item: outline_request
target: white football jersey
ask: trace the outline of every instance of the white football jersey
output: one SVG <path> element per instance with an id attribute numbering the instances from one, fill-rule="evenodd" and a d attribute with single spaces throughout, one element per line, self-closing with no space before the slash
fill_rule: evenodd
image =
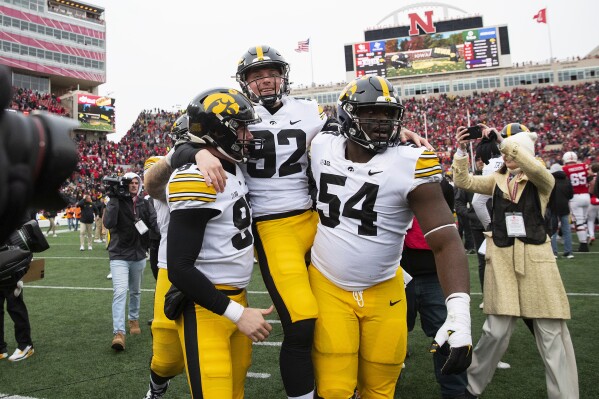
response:
<path id="1" fill-rule="evenodd" d="M 250 191 L 249 196 L 255 218 L 263 216 L 283 213 L 291 211 L 309 209 L 312 204 L 308 191 L 308 179 L 306 171 L 308 166 L 307 149 L 310 143 L 317 133 L 321 131 L 327 119 L 326 115 L 316 101 L 300 99 L 284 96 L 282 99 L 283 105 L 273 116 L 263 106 L 257 105 L 255 108 L 262 120 L 259 124 L 249 126 L 254 137 L 264 139 L 263 148 L 257 152 L 258 159 L 253 159 L 241 167 L 244 173 Z"/>
<path id="2" fill-rule="evenodd" d="M 427 151 L 424 147 L 418 148 L 406 145 L 392 147 L 374 156 L 368 163 L 355 163 L 345 159 L 346 139 L 342 134 L 321 133 L 313 140 L 311 148 L 311 167 L 318 189 L 317 206 L 320 218 L 312 252 L 312 264 L 338 287 L 350 291 L 363 290 L 394 277 L 399 266 L 405 235 L 413 217 L 407 198 L 408 194 L 420 184 L 441 181 L 442 171 L 438 158 L 434 152 Z"/>
<path id="3" fill-rule="evenodd" d="M 170 218 L 170 211 L 167 203 L 166 202 L 154 199 L 151 199 L 155 208 L 157 216 L 157 223 L 159 227 L 161 237 L 159 246 L 158 255 L 158 260 L 157 267 L 167 269 L 167 235 Z"/>
<path id="4" fill-rule="evenodd" d="M 483 225 L 483 227 L 488 226 L 491 221 L 491 218 L 485 203 L 492 197 L 490 195 L 475 193 L 473 197 L 471 202 L 477 216 Z M 489 163 L 484 166 L 482 170 L 482 176 L 493 174 L 503 166 L 504 162 L 502 156 L 496 156 L 496 157 L 489 159 Z"/>
<path id="5" fill-rule="evenodd" d="M 199 270 L 214 284 L 224 284 L 244 289 L 249 283 L 253 266 L 253 237 L 251 231 L 251 210 L 246 199 L 248 189 L 240 169 L 235 165 L 236 174 L 232 174 L 227 171 L 227 184 L 223 193 L 216 193 L 214 187 L 207 187 L 203 176 L 195 164 L 188 164 L 174 171 L 170 178 L 167 188 L 167 195 L 168 203 L 171 213 L 178 210 L 195 209 L 215 209 L 221 213 L 210 220 L 207 225 L 200 253 L 195 263 L 195 267 Z"/>

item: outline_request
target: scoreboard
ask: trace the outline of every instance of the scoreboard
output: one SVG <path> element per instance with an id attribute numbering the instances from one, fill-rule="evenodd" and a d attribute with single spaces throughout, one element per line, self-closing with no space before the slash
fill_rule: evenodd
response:
<path id="1" fill-rule="evenodd" d="M 354 45 L 355 57 L 356 63 L 357 77 L 373 74 L 384 77 L 386 76 L 385 53 L 385 41 L 373 41 L 375 42 L 359 43 Z"/>
<path id="2" fill-rule="evenodd" d="M 471 29 L 462 33 L 464 41 L 463 52 L 466 69 L 473 69 L 489 67 L 495 67 L 499 66 L 499 55 L 497 37 L 497 32 L 495 28 L 487 28 L 483 29 Z"/>
<path id="3" fill-rule="evenodd" d="M 376 75 L 388 78 L 417 75 L 426 75 L 451 72 L 463 72 L 485 68 L 498 68 L 501 63 L 498 27 L 479 27 L 460 30 L 394 38 L 363 42 L 353 44 L 353 57 L 355 77 L 360 77 L 366 75 Z"/>

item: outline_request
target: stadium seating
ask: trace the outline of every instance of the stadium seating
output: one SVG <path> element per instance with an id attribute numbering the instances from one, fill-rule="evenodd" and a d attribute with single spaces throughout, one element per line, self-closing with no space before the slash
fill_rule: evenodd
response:
<path id="1" fill-rule="evenodd" d="M 561 160 L 561 153 L 572 150 L 586 163 L 599 162 L 599 157 L 596 150 L 599 146 L 599 112 L 596 105 L 599 98 L 599 88 L 594 82 L 571 86 L 547 86 L 530 89 L 516 88 L 509 92 L 501 91 L 480 92 L 469 96 L 443 95 L 437 97 L 403 99 L 407 110 L 403 126 L 424 135 L 425 130 L 423 113 L 426 113 L 426 131 L 430 141 L 439 153 L 447 170 L 451 162 L 451 156 L 456 147 L 454 141 L 455 132 L 458 126 L 467 126 L 469 117 L 470 124 L 483 123 L 489 126 L 501 128 L 506 123 L 517 121 L 527 124 L 530 129 L 538 132 L 537 152 L 548 165 Z M 74 202 L 81 199 L 85 191 L 94 195 L 102 191 L 101 179 L 106 175 L 123 174 L 130 171 L 142 174 L 144 160 L 151 155 L 165 155 L 171 144 L 169 134 L 172 124 L 180 114 L 157 109 L 142 111 L 134 123 L 118 143 L 107 141 L 105 137 L 77 134 L 75 138 L 80 154 L 78 169 L 64 185 L 61 191 Z M 36 109 L 42 109 L 56 114 L 69 116 L 57 97 L 51 94 L 34 92 L 24 88 L 14 88 L 14 94 L 9 108 L 26 113 Z M 326 115 L 335 116 L 336 108 L 327 104 L 324 108 Z"/>

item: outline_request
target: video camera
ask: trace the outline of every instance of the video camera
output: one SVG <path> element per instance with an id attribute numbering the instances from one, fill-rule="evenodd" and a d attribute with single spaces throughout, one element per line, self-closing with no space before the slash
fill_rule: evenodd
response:
<path id="1" fill-rule="evenodd" d="M 122 176 L 107 176 L 102 179 L 105 188 L 106 194 L 111 197 L 125 198 L 131 196 L 129 190 L 129 184 L 133 180 Z"/>
<path id="2" fill-rule="evenodd" d="M 17 282 L 25 275 L 28 269 L 34 253 L 42 252 L 48 249 L 49 245 L 36 220 L 31 220 L 26 223 L 16 230 L 11 233 L 9 237 L 0 247 L 0 288 L 10 288 L 16 286 Z"/>
<path id="3" fill-rule="evenodd" d="M 68 133 L 79 125 L 71 119 L 51 115 L 45 112 L 35 111 L 30 116 L 4 111 L 11 99 L 11 83 L 9 70 L 0 65 L 0 243 L 4 242 L 15 228 L 19 227 L 27 208 L 36 209 L 59 210 L 67 204 L 58 192 L 59 187 L 76 168 L 78 157 L 76 146 Z"/>

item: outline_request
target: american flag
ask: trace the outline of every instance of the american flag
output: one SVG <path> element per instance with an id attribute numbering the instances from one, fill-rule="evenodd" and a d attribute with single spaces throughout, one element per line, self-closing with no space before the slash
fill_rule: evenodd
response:
<path id="1" fill-rule="evenodd" d="M 308 40 L 298 42 L 298 47 L 294 50 L 297 52 L 308 52 L 309 50 L 309 43 L 310 39 L 306 39 Z"/>

